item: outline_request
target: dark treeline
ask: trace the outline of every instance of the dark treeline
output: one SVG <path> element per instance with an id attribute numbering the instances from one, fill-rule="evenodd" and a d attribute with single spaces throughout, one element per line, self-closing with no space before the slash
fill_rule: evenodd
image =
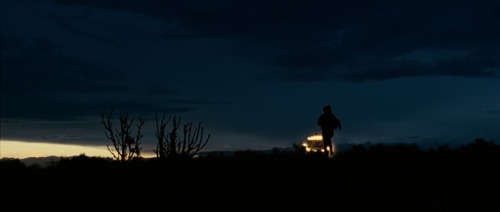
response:
<path id="1" fill-rule="evenodd" d="M 491 141 L 477 139 L 472 143 L 453 149 L 446 146 L 424 151 L 416 145 L 403 144 L 362 146 L 357 144 L 348 150 L 336 153 L 334 158 L 328 159 L 322 155 L 302 154 L 300 150 L 265 153 L 253 151 L 238 151 L 230 156 L 212 154 L 186 160 L 140 159 L 123 163 L 103 158 L 82 155 L 59 160 L 46 167 L 27 166 L 18 160 L 2 160 L 0 167 L 7 200 L 2 203 L 19 209 L 37 207 L 56 210 L 103 211 L 132 210 L 148 211 L 161 209 L 179 211 L 190 211 L 200 209 L 210 209 L 230 211 L 250 211 L 303 210 L 313 211 L 322 210 L 350 210 L 435 211 L 498 211 L 498 205 L 500 146 Z"/>

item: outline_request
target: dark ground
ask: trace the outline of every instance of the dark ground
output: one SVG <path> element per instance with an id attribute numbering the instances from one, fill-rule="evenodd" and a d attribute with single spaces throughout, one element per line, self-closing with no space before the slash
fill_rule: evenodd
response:
<path id="1" fill-rule="evenodd" d="M 276 152 L 272 154 L 262 154 L 249 151 L 239 152 L 233 156 L 210 156 L 184 161 L 168 161 L 146 160 L 120 164 L 97 158 L 82 156 L 61 161 L 47 168 L 27 166 L 13 161 L 9 162 L 3 161 L 1 167 L 3 197 L 1 207 L 17 211 L 31 210 L 66 211 L 192 211 L 202 210 L 235 211 L 364 211 L 368 210 L 391 211 L 500 211 L 500 175 L 498 171 L 500 159 L 500 149 L 498 145 L 480 140 L 457 149 L 442 147 L 436 150 L 422 151 L 415 146 L 405 145 L 363 147 L 355 146 L 350 150 L 338 153 L 332 160 L 315 155 L 303 155 L 296 152 Z"/>

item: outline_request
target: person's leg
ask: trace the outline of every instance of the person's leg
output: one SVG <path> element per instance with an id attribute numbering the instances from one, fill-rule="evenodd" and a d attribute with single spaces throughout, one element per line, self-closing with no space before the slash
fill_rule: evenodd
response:
<path id="1" fill-rule="evenodd" d="M 330 138 L 330 153 L 333 154 L 333 140 L 334 134 L 332 131 L 332 134 Z"/>
<path id="2" fill-rule="evenodd" d="M 333 153 L 333 147 L 331 139 L 330 140 L 330 141 L 328 145 L 329 149 L 328 147 L 329 153 Z"/>
<path id="3" fill-rule="evenodd" d="M 330 149 L 330 153 L 333 154 L 333 140 L 332 142 L 333 138 L 332 136 L 329 140 L 330 140 L 329 145 Z"/>
<path id="4" fill-rule="evenodd" d="M 329 137 L 323 137 L 323 141 L 325 154 L 326 155 L 328 156 L 329 154 L 330 149 L 331 151 L 332 145 L 331 138 Z"/>

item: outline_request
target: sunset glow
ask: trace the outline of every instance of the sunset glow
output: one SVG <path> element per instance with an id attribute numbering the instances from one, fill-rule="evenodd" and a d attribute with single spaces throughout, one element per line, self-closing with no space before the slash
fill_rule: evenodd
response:
<path id="1" fill-rule="evenodd" d="M 105 146 L 84 146 L 80 145 L 58 144 L 51 143 L 31 142 L 14 141 L 6 140 L 0 140 L 0 158 L 16 158 L 21 159 L 29 157 L 61 156 L 62 157 L 73 156 L 82 154 L 82 153 L 88 156 L 111 157 L 112 156 Z"/>

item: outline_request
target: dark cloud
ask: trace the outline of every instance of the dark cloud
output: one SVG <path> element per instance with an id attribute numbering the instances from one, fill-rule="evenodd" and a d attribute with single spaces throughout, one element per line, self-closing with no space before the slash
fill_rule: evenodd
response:
<path id="1" fill-rule="evenodd" d="M 147 1 L 129 0 L 123 1 L 101 0 L 97 1 L 60 0 L 52 1 L 64 6 L 84 5 L 89 7 L 137 13 L 156 18 L 164 22 L 164 36 L 169 39 L 226 38 L 237 41 L 234 52 L 258 62 L 270 70 L 258 77 L 264 79 L 291 81 L 314 81 L 341 80 L 355 82 L 370 80 L 384 80 L 405 77 L 448 76 L 481 77 L 498 77 L 500 50 L 500 31 L 497 23 L 500 4 L 493 1 L 459 1 L 451 3 L 447 1 L 223 1 Z M 109 83 L 109 79 L 93 79 L 81 85 L 76 81 L 67 80 L 72 76 L 56 74 L 58 83 L 51 83 L 69 89 L 92 91 L 93 90 L 118 90 L 123 92 L 141 89 L 159 94 L 172 94 L 176 92 L 160 84 L 147 83 L 139 88 L 128 87 L 122 83 Z M 94 35 L 99 32 L 88 32 L 72 25 L 73 22 L 52 15 L 51 20 L 73 32 L 88 35 Z M 119 77 L 119 73 L 88 67 L 84 70 L 100 70 L 89 73 L 84 77 L 102 77 L 102 73 L 115 74 L 107 78 Z M 60 59 L 49 59 L 53 63 L 62 63 Z M 71 86 L 61 84 L 61 82 L 70 82 Z M 79 61 L 67 61 L 74 64 Z M 127 28 L 114 26 L 121 29 Z"/>
<path id="2" fill-rule="evenodd" d="M 500 114 L 500 109 L 495 109 L 497 110 L 491 110 L 486 112 L 486 113 L 491 114 Z"/>
<path id="3" fill-rule="evenodd" d="M 2 89 L 8 96 L 10 92 L 29 92 L 29 94 L 37 96 L 42 92 L 87 92 L 124 90 L 126 88 L 116 83 L 121 79 L 122 75 L 115 68 L 102 64 L 91 63 L 78 59 L 68 57 L 55 50 L 53 45 L 46 38 L 40 38 L 33 40 L 24 40 L 24 42 L 18 42 L 17 48 L 8 48 L 2 49 L 2 62 L 1 66 L 3 70 L 10 70 L 3 72 Z M 2 34 L 2 46 L 4 46 L 4 37 Z"/>
<path id="4" fill-rule="evenodd" d="M 137 100 L 136 101 L 128 100 L 110 101 L 80 100 L 81 101 L 67 100 L 41 99 L 29 99 L 33 101 L 19 102 L 11 102 L 1 107 L 6 112 L 1 114 L 3 119 L 22 119 L 45 120 L 70 121 L 78 120 L 86 118 L 88 116 L 97 116 L 113 108 L 124 111 L 130 111 L 138 114 L 144 117 L 148 117 L 156 112 L 179 113 L 194 112 L 194 108 L 181 105 L 173 106 L 163 106 L 162 102 Z"/>
<path id="5" fill-rule="evenodd" d="M 180 113 L 190 112 L 195 109 L 184 105 L 206 103 L 218 104 L 214 101 L 195 100 L 179 100 L 159 99 L 160 95 L 178 94 L 177 92 L 169 89 L 163 84 L 157 82 L 147 83 L 130 83 L 124 78 L 127 74 L 107 65 L 87 62 L 83 60 L 68 57 L 56 51 L 53 45 L 46 39 L 42 38 L 31 40 L 2 35 L 2 58 L 1 69 L 6 71 L 2 71 L 2 82 L 1 86 L 2 92 L 2 119 L 66 120 L 77 120 L 84 116 L 98 115 L 102 112 L 111 108 L 120 108 L 124 110 L 136 111 L 145 114 L 159 111 L 163 112 Z M 142 95 L 141 99 L 136 97 Z"/>
<path id="6" fill-rule="evenodd" d="M 9 71 L 2 71 L 2 118 L 27 117 L 43 117 L 47 116 L 57 119 L 61 117 L 69 118 L 68 114 L 62 114 L 70 108 L 74 109 L 79 107 L 80 103 L 72 105 L 63 104 L 70 96 L 85 96 L 104 91 L 122 91 L 128 89 L 123 86 L 115 82 L 120 76 L 117 71 L 109 67 L 93 64 L 77 59 L 70 58 L 55 51 L 51 43 L 44 38 L 31 40 L 14 39 L 18 41 L 9 45 L 17 45 L 14 47 L 2 48 L 2 60 L 1 69 Z M 4 36 L 2 36 L 2 46 L 4 46 Z M 13 40 L 8 38 L 6 41 Z"/>
<path id="7" fill-rule="evenodd" d="M 394 59 L 366 64 L 362 66 L 354 67 L 350 66 L 356 71 L 349 73 L 345 73 L 342 77 L 347 80 L 353 81 L 374 80 L 383 80 L 404 77 L 448 76 L 481 77 L 498 77 L 500 64 L 499 62 L 491 58 L 494 57 L 500 56 L 499 52 L 484 53 L 486 52 L 473 52 L 462 55 L 450 57 L 451 58 L 437 59 L 434 61 L 422 61 L 417 58 L 412 59 L 408 58 L 394 60 Z"/>
<path id="8" fill-rule="evenodd" d="M 499 26 L 495 22 L 500 19 L 494 8 L 498 8 L 499 4 L 470 3 L 456 4 L 444 4 L 414 3 L 385 4 L 375 5 L 357 18 L 348 19 L 336 33 L 331 35 L 330 40 L 317 39 L 314 46 L 289 46 L 293 53 L 287 52 L 274 61 L 276 65 L 288 68 L 292 74 L 283 76 L 288 80 L 297 80 L 306 79 L 301 77 L 310 73 L 312 69 L 323 76 L 318 79 L 332 78 L 343 79 L 351 81 L 392 79 L 401 77 L 424 76 L 461 76 L 484 77 L 497 77 L 500 65 L 497 59 L 500 55 L 500 43 L 495 37 L 500 36 Z M 442 54 L 450 54 L 456 51 L 463 51 L 463 55 L 434 58 L 431 65 L 417 58 L 425 55 L 412 55 L 416 58 L 409 57 L 404 60 L 393 59 L 418 50 L 423 47 L 430 48 Z M 421 52 L 429 57 L 436 54 L 433 50 Z M 299 76 L 294 79 L 287 76 Z"/>
<path id="9" fill-rule="evenodd" d="M 277 69 L 263 76 L 265 78 L 299 81 L 334 79 L 354 81 L 391 79 L 401 77 L 424 76 L 449 76 L 498 77 L 497 71 L 500 67 L 497 59 L 500 55 L 500 29 L 498 24 L 500 3 L 493 1 L 459 1 L 455 2 L 443 1 L 150 1 L 146 2 L 129 0 L 120 2 L 112 1 L 55 1 L 64 5 L 82 4 L 110 9 L 135 11 L 162 19 L 170 25 L 164 36 L 171 38 L 218 37 L 236 39 L 241 43 L 240 50 L 256 48 L 274 54 L 270 56 L 252 55 L 253 59 Z M 393 58 L 416 51 L 423 47 L 432 48 L 442 51 L 453 51 L 458 50 L 471 52 L 459 61 L 438 60 L 431 66 L 414 61 L 393 61 Z M 321 75 L 315 77 L 310 74 Z"/>

